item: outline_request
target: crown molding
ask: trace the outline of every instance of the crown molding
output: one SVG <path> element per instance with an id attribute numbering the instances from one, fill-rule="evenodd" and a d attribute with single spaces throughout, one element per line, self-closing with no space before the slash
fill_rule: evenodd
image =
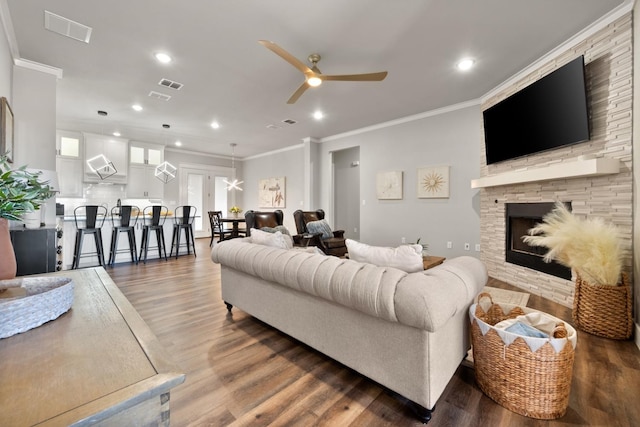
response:
<path id="1" fill-rule="evenodd" d="M 540 68 L 549 62 L 557 58 L 586 39 L 633 10 L 634 0 L 625 0 L 625 2 L 576 34 L 563 43 L 558 46 L 536 61 L 481 97 L 481 104 L 494 96 L 517 83 L 531 73 Z"/>
<path id="2" fill-rule="evenodd" d="M 332 141 L 377 130 L 402 124 L 431 117 L 474 106 L 480 105 L 480 98 L 460 103 L 413 115 L 365 127 L 326 137 L 319 139 L 320 142 L 325 142 Z"/>
<path id="3" fill-rule="evenodd" d="M 14 60 L 14 64 L 19 67 L 33 70 L 56 76 L 58 79 L 62 79 L 63 75 L 63 71 L 62 69 L 50 66 L 32 61 L 19 58 Z"/>

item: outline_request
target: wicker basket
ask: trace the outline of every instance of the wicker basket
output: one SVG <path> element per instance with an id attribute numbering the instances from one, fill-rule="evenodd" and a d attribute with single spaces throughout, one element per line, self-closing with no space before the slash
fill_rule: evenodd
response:
<path id="1" fill-rule="evenodd" d="M 57 277 L 30 277 L 26 278 L 0 281 L 0 291 L 22 288 L 26 295 L 21 297 L 4 297 L 0 293 L 0 338 L 5 338 L 32 329 L 58 317 L 70 309 L 74 298 L 74 284 L 71 278 Z"/>
<path id="2" fill-rule="evenodd" d="M 480 303 L 472 305 L 470 309 L 471 328 L 475 374 L 478 385 L 486 395 L 507 409 L 528 417 L 540 419 L 555 419 L 564 415 L 568 406 L 575 350 L 573 345 L 567 338 L 567 330 L 575 336 L 575 330 L 558 319 L 553 318 L 558 322 L 553 338 L 525 338 L 540 347 L 533 351 L 522 336 L 493 328 L 495 324 L 503 320 L 512 319 L 520 315 L 535 312 L 535 310 L 504 304 L 494 304 L 492 300 L 490 308 L 485 312 Z M 487 296 L 491 299 L 490 294 L 481 294 L 479 298 Z M 505 337 L 507 344 L 499 334 Z"/>
<path id="3" fill-rule="evenodd" d="M 580 329 L 591 334 L 612 339 L 625 340 L 631 336 L 633 327 L 632 308 L 633 303 L 631 290 L 627 275 L 622 273 L 622 285 L 616 286 L 591 284 L 585 281 L 578 275 L 576 281 L 572 316 L 574 324 Z"/>

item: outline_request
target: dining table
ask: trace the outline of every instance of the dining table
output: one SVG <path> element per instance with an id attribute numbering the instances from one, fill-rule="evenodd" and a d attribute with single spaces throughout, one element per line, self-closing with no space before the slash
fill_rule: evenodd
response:
<path id="1" fill-rule="evenodd" d="M 225 238 L 224 240 L 236 238 L 241 237 L 245 237 L 240 235 L 240 231 L 239 224 L 241 223 L 245 223 L 246 221 L 244 217 L 226 217 L 221 219 L 221 223 L 232 223 L 231 235 Z"/>

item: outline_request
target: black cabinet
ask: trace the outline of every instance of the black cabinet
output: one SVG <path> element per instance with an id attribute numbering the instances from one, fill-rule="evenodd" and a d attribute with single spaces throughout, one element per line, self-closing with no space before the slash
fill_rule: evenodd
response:
<path id="1" fill-rule="evenodd" d="M 17 267 L 17 276 L 41 273 L 53 272 L 56 271 L 56 251 L 57 249 L 56 228 L 52 227 L 44 227 L 36 229 L 14 228 L 10 229 L 11 239 L 16 257 Z"/>

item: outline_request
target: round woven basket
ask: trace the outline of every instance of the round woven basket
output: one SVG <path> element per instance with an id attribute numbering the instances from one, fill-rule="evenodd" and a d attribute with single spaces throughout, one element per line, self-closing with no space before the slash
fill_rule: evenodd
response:
<path id="1" fill-rule="evenodd" d="M 569 329 L 575 335 L 575 330 L 558 319 L 558 324 L 552 338 L 534 338 L 545 343 L 533 352 L 523 337 L 497 330 L 493 326 L 500 321 L 511 319 L 523 314 L 534 312 L 535 310 L 504 304 L 495 304 L 491 302 L 490 308 L 485 312 L 479 303 L 470 307 L 471 330 L 475 376 L 480 389 L 490 398 L 507 409 L 525 416 L 538 419 L 553 419 L 561 417 L 565 414 L 569 403 L 575 349 L 566 337 Z M 499 334 L 507 335 L 514 340 L 507 345 Z M 556 350 L 552 344 L 553 339 L 554 345 L 562 347 L 560 351 Z"/>
<path id="2" fill-rule="evenodd" d="M 630 285 L 628 281 L 628 276 L 622 273 L 622 284 L 617 286 L 603 285 L 595 285 L 587 282 L 577 275 L 576 280 L 572 317 L 576 327 L 590 334 L 612 339 L 625 340 L 631 336 L 633 327 L 632 310 L 633 305 Z"/>
<path id="3" fill-rule="evenodd" d="M 70 309 L 74 298 L 74 284 L 71 278 L 57 277 L 30 277 L 24 278 L 0 281 L 0 291 L 12 288 L 23 288 L 26 294 L 25 296 L 12 298 L 0 298 L 0 338 L 4 338 L 30 330 L 58 317 Z"/>

